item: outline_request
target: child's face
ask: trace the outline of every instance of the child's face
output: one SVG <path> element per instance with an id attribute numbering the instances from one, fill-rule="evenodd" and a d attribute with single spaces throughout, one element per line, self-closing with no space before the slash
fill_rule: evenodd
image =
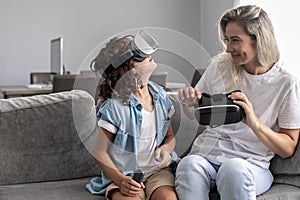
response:
<path id="1" fill-rule="evenodd" d="M 138 67 L 140 65 L 151 64 L 149 63 L 155 64 L 154 58 L 153 60 L 150 54 L 149 56 L 148 56 L 141 62 L 134 61 L 133 64 L 134 67 Z"/>
<path id="2" fill-rule="evenodd" d="M 151 56 L 147 56 L 142 62 L 139 62 L 133 61 L 133 66 L 138 74 L 142 77 L 144 86 L 146 84 L 147 84 L 148 81 L 150 76 L 155 69 L 156 69 L 157 65 L 154 60 Z"/>

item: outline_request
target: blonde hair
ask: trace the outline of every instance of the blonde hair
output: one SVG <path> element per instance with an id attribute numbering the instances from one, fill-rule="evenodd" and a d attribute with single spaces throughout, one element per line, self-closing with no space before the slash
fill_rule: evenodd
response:
<path id="1" fill-rule="evenodd" d="M 252 39 L 256 41 L 257 58 L 259 63 L 263 66 L 270 66 L 275 63 L 279 60 L 280 55 L 275 37 L 274 32 L 273 26 L 266 12 L 261 8 L 257 6 L 253 5 L 239 6 L 224 13 L 219 22 L 219 38 L 223 43 L 225 48 L 225 41 L 224 43 L 226 27 L 229 23 L 234 22 L 244 29 L 244 30 Z M 223 57 L 227 62 L 225 63 L 231 63 L 231 72 L 233 79 L 233 83 L 235 84 L 238 82 L 241 70 L 240 67 L 232 63 L 231 58 L 228 53 L 222 53 Z"/>

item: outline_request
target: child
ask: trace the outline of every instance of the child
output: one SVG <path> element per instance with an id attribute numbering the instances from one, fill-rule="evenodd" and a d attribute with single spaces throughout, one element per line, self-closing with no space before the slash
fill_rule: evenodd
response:
<path id="1" fill-rule="evenodd" d="M 87 186 L 87 189 L 93 194 L 105 194 L 106 199 L 120 200 L 121 199 L 161 199 L 177 199 L 174 187 L 174 175 L 167 169 L 172 161 L 177 161 L 178 157 L 173 151 L 175 146 L 175 140 L 170 123 L 170 118 L 174 112 L 172 104 L 163 88 L 148 79 L 157 66 L 151 55 L 156 50 L 158 46 L 155 40 L 146 32 L 141 32 L 135 36 L 127 36 L 120 38 L 114 38 L 109 41 L 92 63 L 94 71 L 100 71 L 104 79 L 99 85 L 100 99 L 102 103 L 97 115 L 98 119 L 98 123 L 100 127 L 94 150 L 94 156 L 101 169 L 101 176 L 93 178 Z M 137 182 L 132 179 L 133 172 L 138 169 L 144 171 L 144 177 L 141 183 Z"/>

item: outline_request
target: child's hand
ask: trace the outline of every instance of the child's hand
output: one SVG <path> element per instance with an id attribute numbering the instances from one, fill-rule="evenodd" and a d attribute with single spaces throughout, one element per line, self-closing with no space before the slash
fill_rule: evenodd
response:
<path id="1" fill-rule="evenodd" d="M 161 150 L 158 148 L 157 150 L 156 148 L 155 154 L 155 158 L 157 162 L 158 160 L 159 164 L 157 167 L 161 169 L 162 168 L 168 167 L 171 163 L 172 158 L 169 152 L 165 150 Z"/>
<path id="2" fill-rule="evenodd" d="M 120 191 L 123 195 L 134 197 L 134 196 L 139 195 L 139 192 L 145 188 L 144 184 L 142 183 L 140 184 L 133 180 L 132 177 L 128 176 L 124 176 L 124 177 L 121 181 L 119 185 Z"/>

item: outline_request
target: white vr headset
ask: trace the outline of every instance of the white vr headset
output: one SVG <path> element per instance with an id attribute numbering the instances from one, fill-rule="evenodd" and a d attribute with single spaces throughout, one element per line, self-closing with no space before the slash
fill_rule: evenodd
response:
<path id="1" fill-rule="evenodd" d="M 126 61 L 131 58 L 136 61 L 138 62 L 142 62 L 146 57 L 152 54 L 157 50 L 159 46 L 156 40 L 147 32 L 143 30 L 142 30 L 134 36 L 132 35 L 128 35 L 121 38 L 120 39 L 126 38 L 127 37 L 131 37 L 133 38 L 131 42 L 129 44 L 127 50 L 124 51 L 121 55 L 116 58 L 113 59 L 111 64 L 108 65 L 102 74 L 103 75 L 105 76 L 110 71 L 119 67 Z M 90 67 L 92 71 L 96 71 L 95 70 L 93 66 L 95 60 L 93 60 Z"/>

